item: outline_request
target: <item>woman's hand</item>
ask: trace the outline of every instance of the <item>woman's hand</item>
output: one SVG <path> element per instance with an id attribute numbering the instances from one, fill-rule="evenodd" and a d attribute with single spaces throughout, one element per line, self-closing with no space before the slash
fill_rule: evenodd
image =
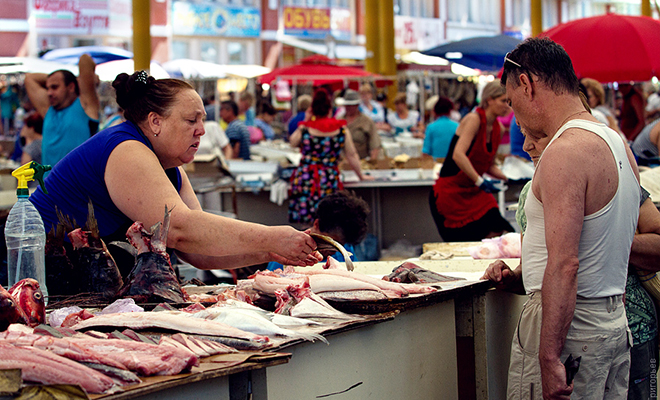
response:
<path id="1" fill-rule="evenodd" d="M 306 266 L 314 264 L 320 260 L 320 254 L 314 250 L 317 248 L 316 243 L 312 237 L 306 233 L 289 226 L 276 226 L 272 228 L 272 244 L 273 249 L 270 254 L 274 260 L 285 265 L 291 265 Z"/>

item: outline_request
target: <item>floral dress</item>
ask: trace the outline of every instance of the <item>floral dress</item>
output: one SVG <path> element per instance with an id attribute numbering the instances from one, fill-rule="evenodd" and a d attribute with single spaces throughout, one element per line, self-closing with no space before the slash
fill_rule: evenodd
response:
<path id="1" fill-rule="evenodd" d="M 343 188 L 338 167 L 339 158 L 345 142 L 344 128 L 340 128 L 340 132 L 336 136 L 324 137 L 311 135 L 306 127 L 302 130 L 301 148 L 302 158 L 299 166 L 291 177 L 289 196 L 289 222 L 308 223 L 313 222 L 317 204 L 325 196 L 333 193 Z"/>

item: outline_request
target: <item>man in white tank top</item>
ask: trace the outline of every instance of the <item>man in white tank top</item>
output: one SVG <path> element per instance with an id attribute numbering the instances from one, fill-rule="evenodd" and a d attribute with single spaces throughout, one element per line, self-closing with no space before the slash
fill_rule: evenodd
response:
<path id="1" fill-rule="evenodd" d="M 622 299 L 626 281 L 627 265 L 639 212 L 639 178 L 632 154 L 617 134 L 590 115 L 579 96 L 578 82 L 569 57 L 560 46 L 548 39 L 532 38 L 522 43 L 505 58 L 502 80 L 517 120 L 525 136 L 523 149 L 528 152 L 537 166 L 525 207 L 528 225 L 523 241 L 522 266 L 513 271 L 502 262 L 491 264 L 484 277 L 505 284 L 519 285 L 530 297 L 524 308 L 513 340 L 509 376 L 508 399 L 625 398 L 629 365 L 629 335 Z M 582 358 L 582 367 L 573 382 L 567 382 L 567 374 L 563 363 L 569 354 Z"/>

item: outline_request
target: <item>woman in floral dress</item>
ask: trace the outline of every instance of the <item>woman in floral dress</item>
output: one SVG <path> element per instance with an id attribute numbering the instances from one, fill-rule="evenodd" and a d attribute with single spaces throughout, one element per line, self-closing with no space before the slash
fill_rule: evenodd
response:
<path id="1" fill-rule="evenodd" d="M 289 140 L 292 147 L 300 147 L 302 155 L 300 164 L 290 179 L 291 186 L 289 194 L 289 222 L 308 224 L 313 222 L 317 204 L 325 196 L 343 189 L 338 164 L 343 150 L 349 164 L 361 180 L 374 178 L 362 175 L 359 158 L 351 136 L 346 126 L 346 121 L 328 117 L 333 107 L 328 94 L 323 90 L 318 90 L 314 96 L 310 109 L 311 117 L 300 124 Z"/>

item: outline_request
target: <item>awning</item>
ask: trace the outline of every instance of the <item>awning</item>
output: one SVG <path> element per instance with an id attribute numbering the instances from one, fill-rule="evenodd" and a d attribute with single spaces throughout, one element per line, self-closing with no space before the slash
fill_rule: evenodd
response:
<path id="1" fill-rule="evenodd" d="M 279 34 L 275 40 L 287 45 L 303 49 L 317 54 L 328 55 L 328 46 L 325 44 L 313 43 L 298 39 L 294 37 Z M 366 59 L 366 50 L 365 46 L 353 45 L 334 44 L 334 58 L 341 59 L 345 59 L 362 60 Z"/>

